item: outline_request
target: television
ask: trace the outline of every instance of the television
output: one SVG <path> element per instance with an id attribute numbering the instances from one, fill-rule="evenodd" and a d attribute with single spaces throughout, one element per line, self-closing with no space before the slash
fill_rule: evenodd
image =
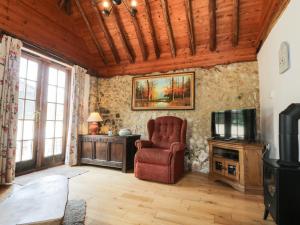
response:
<path id="1" fill-rule="evenodd" d="M 212 138 L 216 139 L 231 140 L 235 140 L 256 141 L 256 109 L 237 109 L 235 110 L 229 110 L 216 112 L 212 112 L 211 124 Z"/>

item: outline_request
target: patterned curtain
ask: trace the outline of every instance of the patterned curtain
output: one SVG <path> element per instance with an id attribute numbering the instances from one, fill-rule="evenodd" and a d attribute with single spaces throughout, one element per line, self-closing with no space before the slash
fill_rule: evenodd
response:
<path id="1" fill-rule="evenodd" d="M 0 44 L 0 184 L 10 184 L 14 180 L 15 174 L 15 161 L 16 141 L 18 102 L 19 69 L 19 65 L 21 53 L 22 42 L 16 39 L 4 35 Z"/>
<path id="2" fill-rule="evenodd" d="M 85 80 L 88 75 L 86 74 L 86 70 L 80 67 L 75 65 L 72 70 L 71 93 L 70 109 L 69 122 L 66 156 L 66 164 L 69 164 L 71 166 L 77 165 L 78 141 L 78 135 L 83 133 L 84 125 L 86 121 L 84 107 L 89 103 L 84 101 L 85 91 Z"/>

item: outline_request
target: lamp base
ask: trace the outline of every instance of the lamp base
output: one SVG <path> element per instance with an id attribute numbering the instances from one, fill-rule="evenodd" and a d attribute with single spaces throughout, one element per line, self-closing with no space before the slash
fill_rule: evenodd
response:
<path id="1" fill-rule="evenodd" d="M 92 122 L 89 127 L 89 131 L 91 135 L 97 135 L 99 130 L 98 122 Z"/>

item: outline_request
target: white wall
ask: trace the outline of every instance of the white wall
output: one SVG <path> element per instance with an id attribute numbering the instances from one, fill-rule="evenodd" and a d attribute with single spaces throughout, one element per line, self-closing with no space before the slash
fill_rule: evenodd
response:
<path id="1" fill-rule="evenodd" d="M 260 95 L 261 117 L 262 140 L 271 145 L 271 157 L 275 158 L 279 157 L 278 137 L 279 129 L 279 113 L 292 103 L 300 103 L 300 0 L 292 0 L 291 1 L 287 8 L 275 25 L 261 49 L 258 55 L 259 72 L 260 82 Z M 279 63 L 278 56 L 280 45 L 282 41 L 287 41 L 290 46 L 290 52 L 291 68 L 283 74 L 279 74 Z"/>

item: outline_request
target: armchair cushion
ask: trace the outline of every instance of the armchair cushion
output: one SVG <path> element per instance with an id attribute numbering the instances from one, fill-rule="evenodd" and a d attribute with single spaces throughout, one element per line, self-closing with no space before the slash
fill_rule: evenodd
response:
<path id="1" fill-rule="evenodd" d="M 148 128 L 149 138 L 152 142 L 154 147 L 163 148 L 170 148 L 170 145 L 174 142 L 185 142 L 186 126 L 186 120 L 183 120 L 179 118 L 171 116 L 166 116 L 164 117 L 160 117 L 154 120 L 153 119 L 148 121 Z"/>
<path id="2" fill-rule="evenodd" d="M 144 148 L 138 151 L 137 150 L 136 157 L 135 155 L 137 161 L 141 163 L 155 164 L 158 165 L 169 165 L 173 154 L 172 153 L 171 151 L 167 149 L 151 148 Z"/>

